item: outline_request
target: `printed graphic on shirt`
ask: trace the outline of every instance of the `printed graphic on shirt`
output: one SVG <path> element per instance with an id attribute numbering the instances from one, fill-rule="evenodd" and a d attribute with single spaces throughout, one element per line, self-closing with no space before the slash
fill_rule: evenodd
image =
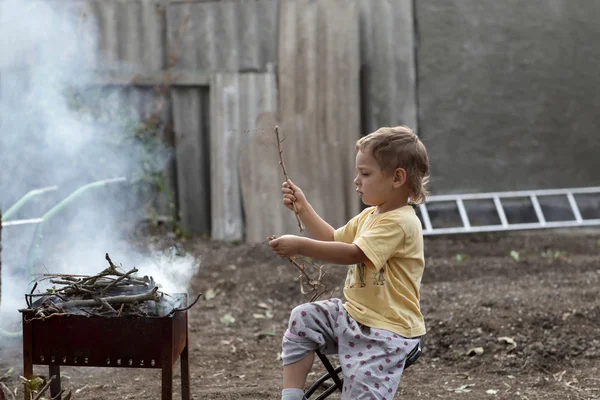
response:
<path id="1" fill-rule="evenodd" d="M 385 281 L 384 274 L 384 268 L 382 267 L 374 274 L 375 280 L 374 284 L 377 286 L 384 286 Z"/>
<path id="2" fill-rule="evenodd" d="M 366 286 L 365 281 L 365 272 L 366 266 L 363 262 L 359 265 L 355 264 L 355 265 L 350 266 L 347 274 L 345 285 L 345 288 L 361 288 Z"/>

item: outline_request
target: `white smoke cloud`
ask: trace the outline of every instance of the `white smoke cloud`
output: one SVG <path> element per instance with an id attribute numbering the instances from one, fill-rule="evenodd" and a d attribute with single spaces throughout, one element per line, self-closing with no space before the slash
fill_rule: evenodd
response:
<path id="1" fill-rule="evenodd" d="M 145 216 L 144 206 L 152 197 L 152 193 L 131 184 L 145 174 L 164 170 L 170 161 L 171 151 L 160 143 L 140 142 L 133 130 L 146 116 L 128 102 L 127 91 L 97 86 L 93 71 L 131 69 L 125 65 L 105 65 L 95 25 L 78 8 L 83 2 L 0 0 L 0 208 L 4 211 L 30 190 L 55 185 L 60 189 L 41 196 L 11 218 L 38 218 L 80 186 L 99 180 L 126 177 L 127 183 L 117 183 L 99 187 L 84 193 L 55 215 L 36 234 L 34 225 L 3 228 L 2 273 L 2 296 L 0 306 L 0 328 L 15 328 L 20 315 L 16 310 L 25 306 L 24 295 L 30 283 L 27 265 L 37 260 L 35 272 L 96 274 L 107 266 L 104 256 L 106 252 L 126 270 L 137 267 L 142 275 L 150 275 L 163 286 L 162 291 L 185 292 L 190 279 L 198 266 L 198 260 L 188 255 L 170 252 L 145 255 L 136 250 L 123 235 L 136 221 Z M 40 249 L 31 248 L 32 240 L 40 233 Z"/>

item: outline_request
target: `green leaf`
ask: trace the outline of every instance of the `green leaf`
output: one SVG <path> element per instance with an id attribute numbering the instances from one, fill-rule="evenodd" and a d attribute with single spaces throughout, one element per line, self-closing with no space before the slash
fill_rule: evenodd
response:
<path id="1" fill-rule="evenodd" d="M 464 261 L 468 258 L 468 256 L 461 254 L 457 254 L 456 256 L 456 260 L 459 264 L 460 263 Z"/>
<path id="2" fill-rule="evenodd" d="M 516 262 L 520 261 L 520 256 L 519 252 L 515 251 L 516 250 L 511 250 L 510 255 Z"/>
<path id="3" fill-rule="evenodd" d="M 24 384 L 27 389 L 28 389 L 30 393 L 35 392 L 37 392 L 44 386 L 45 382 L 43 378 L 39 376 L 35 376 L 28 380 L 26 379 L 24 380 Z"/>
<path id="4" fill-rule="evenodd" d="M 210 300 L 214 298 L 220 293 L 219 289 L 216 290 L 211 288 L 209 289 L 208 289 L 204 295 L 205 300 Z"/>
<path id="5" fill-rule="evenodd" d="M 220 320 L 223 324 L 228 326 L 234 323 L 235 322 L 235 318 L 229 313 L 226 314 L 222 316 Z"/>

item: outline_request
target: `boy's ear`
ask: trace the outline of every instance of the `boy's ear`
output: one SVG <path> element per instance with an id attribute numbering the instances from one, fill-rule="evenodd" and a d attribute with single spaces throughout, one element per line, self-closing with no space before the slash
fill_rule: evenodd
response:
<path id="1" fill-rule="evenodd" d="M 393 186 L 394 188 L 398 188 L 402 186 L 406 183 L 407 175 L 406 170 L 402 168 L 397 168 L 394 173 L 393 182 Z"/>

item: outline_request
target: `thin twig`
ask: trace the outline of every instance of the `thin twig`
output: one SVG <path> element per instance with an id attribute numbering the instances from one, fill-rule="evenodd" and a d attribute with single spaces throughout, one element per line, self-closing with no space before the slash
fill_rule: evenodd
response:
<path id="1" fill-rule="evenodd" d="M 276 136 L 279 155 L 280 161 L 279 163 L 281 166 L 286 183 L 289 179 L 285 166 L 283 158 L 283 151 L 281 147 L 281 142 L 279 134 L 279 130 L 278 126 L 275 126 L 274 131 Z M 292 202 L 292 207 L 295 214 L 298 225 L 300 232 L 303 232 L 304 230 L 298 211 L 296 207 L 295 202 Z"/>
<path id="2" fill-rule="evenodd" d="M 118 278 L 106 286 L 104 289 L 105 293 L 109 288 L 115 285 L 121 281 L 126 278 L 130 275 L 135 273 L 139 271 L 135 268 L 133 268 L 133 269 Z"/>
<path id="3" fill-rule="evenodd" d="M 38 320 L 45 320 L 53 317 L 64 316 L 69 315 L 66 313 L 52 313 L 52 314 L 45 316 L 41 317 L 37 317 L 25 320 L 28 322 Z M 19 311 L 21 311 L 20 309 Z M 25 311 L 27 311 L 26 309 Z"/>
<path id="4" fill-rule="evenodd" d="M 304 276 L 307 280 L 308 282 L 312 281 L 312 280 L 308 274 L 306 272 L 304 265 L 298 263 L 295 259 L 296 258 L 288 258 L 288 261 L 294 265 Z"/>
<path id="5" fill-rule="evenodd" d="M 28 298 L 26 294 L 25 296 L 27 305 L 31 308 L 32 307 L 32 303 L 31 298 Z M 38 285 L 38 284 L 36 281 L 30 293 L 31 296 L 36 289 Z"/>
<path id="6" fill-rule="evenodd" d="M 99 299 L 100 302 L 106 310 L 112 312 L 117 313 L 117 311 L 105 300 L 107 299 Z"/>
<path id="7" fill-rule="evenodd" d="M 176 308 L 172 309 L 170 313 L 166 316 L 169 316 L 175 314 L 176 312 L 185 311 L 190 309 L 197 303 L 200 298 L 202 294 L 203 293 L 199 293 L 195 301 L 190 305 L 186 307 L 182 308 Z"/>

